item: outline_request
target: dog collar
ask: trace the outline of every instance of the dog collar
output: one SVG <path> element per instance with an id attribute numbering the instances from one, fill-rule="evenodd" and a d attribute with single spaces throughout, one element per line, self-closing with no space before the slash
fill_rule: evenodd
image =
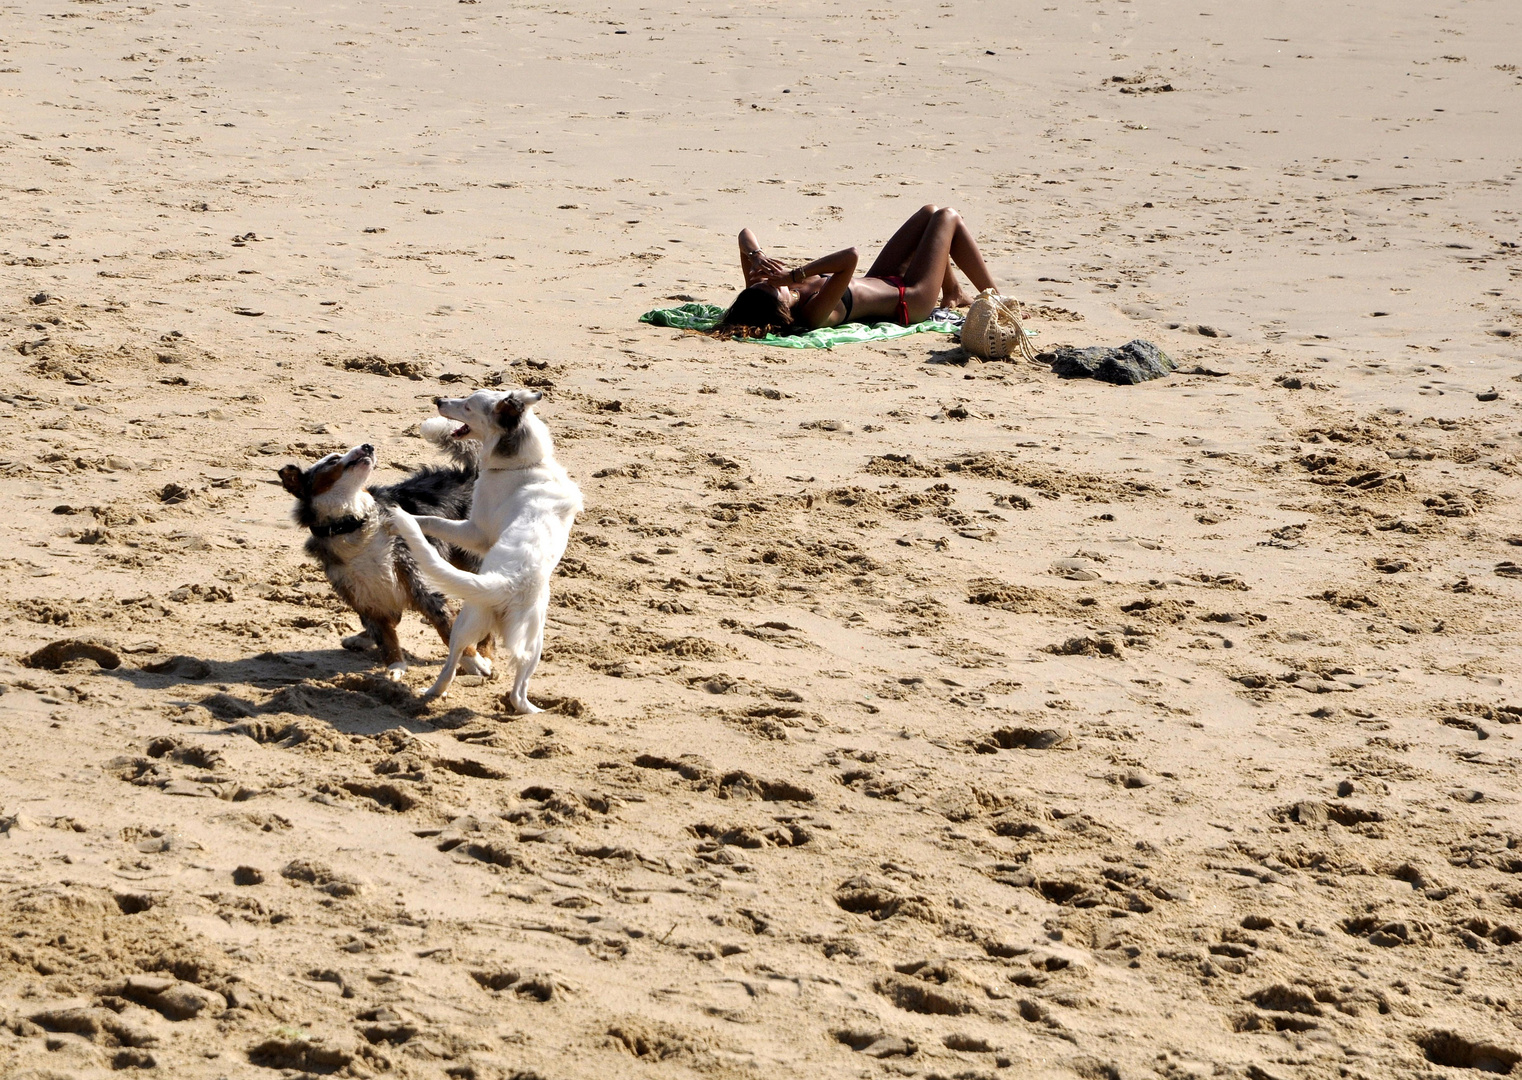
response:
<path id="1" fill-rule="evenodd" d="M 314 524 L 308 527 L 313 536 L 325 539 L 358 531 L 365 523 L 367 519 L 353 515 L 349 515 L 326 524 Z"/>

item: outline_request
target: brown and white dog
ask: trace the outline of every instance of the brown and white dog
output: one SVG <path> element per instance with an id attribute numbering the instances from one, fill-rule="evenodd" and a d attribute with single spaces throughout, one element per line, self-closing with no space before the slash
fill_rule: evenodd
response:
<path id="1" fill-rule="evenodd" d="M 436 514 L 443 518 L 463 518 L 469 511 L 471 490 L 476 478 L 474 455 L 458 445 L 447 447 L 458 464 L 450 468 L 423 467 L 395 485 L 366 488 L 376 462 L 374 447 L 366 443 L 341 454 L 330 454 L 305 469 L 290 463 L 278 471 L 283 488 L 297 499 L 293 517 L 311 533 L 304 550 L 318 561 L 336 592 L 359 616 L 365 632 L 343 640 L 344 647 L 361 651 L 372 643 L 379 648 L 390 680 L 400 680 L 408 667 L 396 630 L 405 610 L 417 610 L 447 644 L 453 628 L 444 597 L 418 575 L 410 550 L 384 529 L 382 508 L 399 507 L 410 513 Z M 471 647 L 462 656 L 468 673 L 489 673 L 490 661 Z M 474 569 L 480 560 L 462 550 L 445 547 L 447 557 L 458 566 Z M 490 641 L 482 649 L 489 654 Z"/>
<path id="2" fill-rule="evenodd" d="M 467 521 L 453 521 L 441 516 L 415 516 L 405 507 L 392 508 L 388 516 L 392 531 L 405 540 L 421 577 L 447 595 L 463 601 L 451 635 L 449 657 L 427 697 L 446 695 L 468 645 L 490 633 L 502 644 L 499 659 L 510 658 L 516 669 L 507 703 L 519 714 L 539 711 L 527 698 L 526 687 L 541 654 L 551 574 L 565 551 L 574 517 L 582 508 L 581 492 L 554 458 L 551 434 L 531 409 L 543 397 L 539 392 L 520 389 L 507 392 L 480 390 L 466 398 L 434 399 L 440 415 L 458 423 L 452 438 L 481 440 L 481 453 Z M 481 558 L 478 574 L 451 565 L 425 540 L 425 534 Z"/>

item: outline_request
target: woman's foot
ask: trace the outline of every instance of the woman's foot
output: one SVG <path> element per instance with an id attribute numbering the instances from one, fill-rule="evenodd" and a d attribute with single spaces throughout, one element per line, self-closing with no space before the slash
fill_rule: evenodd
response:
<path id="1" fill-rule="evenodd" d="M 939 303 L 940 307 L 952 310 L 969 307 L 972 301 L 960 289 L 956 293 L 948 294 L 943 293 Z"/>

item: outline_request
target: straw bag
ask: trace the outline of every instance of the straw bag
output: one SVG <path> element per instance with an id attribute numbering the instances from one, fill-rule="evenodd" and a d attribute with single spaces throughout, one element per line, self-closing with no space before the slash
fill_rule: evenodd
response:
<path id="1" fill-rule="evenodd" d="M 1020 322 L 1017 302 L 1001 297 L 993 288 L 981 291 L 969 308 L 961 332 L 961 344 L 971 353 L 985 360 L 1005 360 L 1017 355 L 1026 359 L 1035 359 L 1035 351 Z"/>

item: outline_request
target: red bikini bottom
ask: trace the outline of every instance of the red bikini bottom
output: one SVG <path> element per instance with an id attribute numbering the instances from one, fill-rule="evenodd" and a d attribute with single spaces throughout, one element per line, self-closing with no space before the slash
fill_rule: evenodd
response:
<path id="1" fill-rule="evenodd" d="M 885 282 L 898 288 L 899 298 L 895 316 L 900 324 L 906 327 L 911 325 L 905 296 L 906 292 L 902 277 L 895 275 L 882 277 Z"/>

